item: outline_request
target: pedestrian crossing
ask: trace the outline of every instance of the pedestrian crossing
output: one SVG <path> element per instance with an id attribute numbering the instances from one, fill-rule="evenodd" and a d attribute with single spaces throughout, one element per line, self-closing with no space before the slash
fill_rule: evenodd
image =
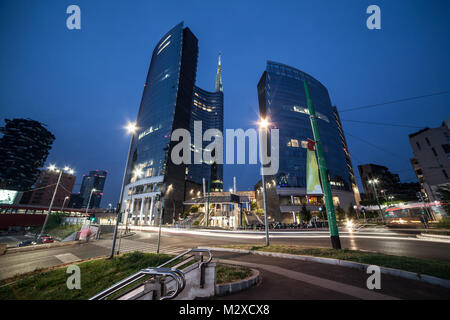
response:
<path id="1" fill-rule="evenodd" d="M 116 246 L 116 252 L 125 253 L 127 252 L 138 251 L 150 253 L 156 253 L 157 247 L 157 243 L 152 243 L 148 242 L 131 240 L 127 239 L 117 239 Z M 176 255 L 182 253 L 188 249 L 177 246 L 170 246 L 161 244 L 160 249 L 160 253 L 163 253 Z M 98 240 L 91 243 L 94 245 L 109 249 L 111 250 L 112 240 Z"/>

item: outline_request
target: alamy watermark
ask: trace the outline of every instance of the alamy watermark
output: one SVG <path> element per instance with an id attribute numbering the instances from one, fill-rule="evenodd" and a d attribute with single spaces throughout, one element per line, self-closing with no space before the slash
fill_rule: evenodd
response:
<path id="1" fill-rule="evenodd" d="M 180 128 L 173 131 L 171 137 L 171 141 L 178 142 L 172 149 L 171 154 L 171 159 L 174 164 L 191 164 L 193 159 L 194 164 L 208 163 L 225 164 L 235 164 L 236 157 L 236 164 L 245 164 L 246 160 L 246 139 L 248 142 L 248 164 L 257 164 L 258 155 L 262 166 L 261 173 L 265 175 L 273 175 L 277 173 L 279 168 L 279 129 L 258 130 L 251 128 L 245 131 L 242 129 L 226 129 L 226 155 L 224 163 L 224 135 L 219 129 L 208 129 L 202 134 L 202 121 L 194 121 L 194 129 L 193 146 L 190 131 L 185 129 Z M 203 142 L 211 142 L 204 149 Z"/>

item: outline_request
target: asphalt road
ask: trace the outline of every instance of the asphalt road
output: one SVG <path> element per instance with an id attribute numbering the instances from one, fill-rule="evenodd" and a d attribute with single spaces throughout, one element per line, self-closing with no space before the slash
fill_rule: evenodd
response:
<path id="1" fill-rule="evenodd" d="M 415 235 L 395 232 L 385 229 L 369 229 L 362 231 L 349 233 L 341 232 L 341 242 L 343 248 L 372 251 L 376 251 L 389 254 L 440 260 L 450 262 L 450 243 L 430 242 L 416 239 Z M 30 272 L 38 268 L 44 268 L 85 259 L 109 255 L 111 246 L 111 237 L 107 236 L 103 239 L 85 244 L 17 253 L 7 254 L 0 256 L 0 279 L 8 278 L 20 273 Z M 263 233 L 248 232 L 244 233 L 222 232 L 203 232 L 187 233 L 182 230 L 178 233 L 165 231 L 162 233 L 161 252 L 172 254 L 176 254 L 191 248 L 199 246 L 213 246 L 231 244 L 256 244 L 263 245 L 265 242 Z M 330 247 L 330 241 L 326 232 L 274 232 L 271 238 L 271 244 L 282 244 Z M 138 231 L 134 236 L 123 238 L 120 243 L 120 251 L 124 252 L 138 250 L 146 252 L 156 252 L 157 235 L 155 231 L 142 232 Z"/>

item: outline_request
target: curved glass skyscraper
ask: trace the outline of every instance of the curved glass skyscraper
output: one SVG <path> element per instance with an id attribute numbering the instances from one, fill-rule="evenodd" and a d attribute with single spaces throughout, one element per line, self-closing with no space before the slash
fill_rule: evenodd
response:
<path id="1" fill-rule="evenodd" d="M 198 51 L 198 40 L 190 30 L 180 23 L 163 36 L 154 48 L 136 121 L 137 129 L 132 138 L 124 180 L 122 203 L 122 212 L 126 213 L 123 222 L 131 224 L 154 224 L 163 210 L 163 223 L 172 223 L 182 212 L 187 188 L 196 194 L 201 188 L 202 179 L 222 179 L 222 169 L 215 167 L 220 174 L 211 175 L 202 165 L 197 165 L 191 174 L 187 164 L 174 164 L 170 157 L 173 147 L 179 142 L 171 140 L 172 132 L 177 129 L 184 129 L 188 131 L 192 129 L 191 120 L 203 120 L 205 129 L 212 127 L 223 130 L 223 91 L 210 93 L 195 86 Z"/>
<path id="2" fill-rule="evenodd" d="M 217 129 L 223 132 L 224 110 L 224 100 L 222 84 L 221 65 L 221 57 L 219 54 L 216 82 L 216 92 L 209 92 L 198 87 L 194 87 L 193 103 L 192 104 L 190 129 L 192 134 L 193 134 L 196 121 L 201 121 L 202 127 L 202 133 L 209 129 Z M 191 164 L 188 168 L 188 180 L 201 184 L 203 178 L 210 182 L 210 191 L 223 191 L 223 164 L 209 163 L 203 163 L 201 164 Z M 203 141 L 202 152 L 210 142 L 208 141 Z"/>
<path id="3" fill-rule="evenodd" d="M 278 174 L 273 177 L 277 186 L 276 190 L 282 215 L 284 211 L 289 214 L 292 223 L 292 205 L 311 204 L 320 205 L 321 195 L 312 195 L 306 199 L 306 149 L 302 148 L 301 142 L 313 137 L 304 88 L 303 79 L 308 82 L 318 118 L 318 124 L 322 141 L 332 189 L 336 204 L 347 206 L 354 202 L 351 177 L 338 126 L 327 89 L 318 81 L 309 75 L 295 68 L 279 63 L 268 61 L 266 69 L 258 84 L 258 93 L 260 113 L 262 117 L 267 117 L 275 128 L 279 129 L 280 140 L 279 167 Z M 294 211 L 299 211 L 300 207 L 296 207 Z M 275 217 L 278 212 L 271 212 Z M 293 200 L 291 196 L 295 196 Z"/>

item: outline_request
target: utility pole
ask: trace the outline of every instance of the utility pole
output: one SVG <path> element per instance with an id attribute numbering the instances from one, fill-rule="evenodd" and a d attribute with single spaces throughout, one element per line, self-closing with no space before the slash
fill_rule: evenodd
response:
<path id="1" fill-rule="evenodd" d="M 114 255 L 115 245 L 116 243 L 117 233 L 120 221 L 122 214 L 121 212 L 123 199 L 123 194 L 125 186 L 126 174 L 129 162 L 131 151 L 132 144 L 134 137 L 135 131 L 136 133 L 137 128 L 135 123 L 129 123 L 127 127 L 127 131 L 132 134 L 130 141 L 127 160 L 126 165 L 124 170 L 123 181 L 120 196 L 119 202 L 117 206 L 117 211 L 116 222 L 114 231 L 113 235 L 112 246 L 109 258 L 107 259 L 112 259 Z M 128 217 L 126 217 L 127 219 L 127 223 L 128 221 Z"/>
<path id="2" fill-rule="evenodd" d="M 207 200 L 206 217 L 206 227 L 210 226 L 209 225 L 209 208 L 210 204 L 209 206 L 210 200 L 210 180 L 208 180 L 208 189 Z"/>
<path id="3" fill-rule="evenodd" d="M 322 145 L 316 118 L 315 108 L 312 101 L 310 94 L 309 87 L 306 80 L 304 80 L 304 86 L 310 118 L 314 139 L 316 143 L 316 149 L 318 161 L 319 171 L 323 189 L 325 201 L 325 205 L 327 213 L 329 225 L 330 234 L 332 246 L 335 249 L 341 249 L 341 245 L 340 240 L 335 214 L 330 184 L 328 179 L 327 168 L 323 152 Z"/>
<path id="4" fill-rule="evenodd" d="M 62 175 L 63 171 L 62 169 L 59 169 L 59 174 L 56 186 L 55 187 L 54 191 L 49 208 L 42 228 L 38 238 L 41 238 L 44 233 L 48 219 L 51 213 L 51 211 L 53 204 L 57 191 Z M 52 171 L 57 169 L 50 169 Z"/>
<path id="5" fill-rule="evenodd" d="M 265 245 L 268 246 L 270 245 L 269 234 L 269 228 L 267 206 L 267 193 L 266 186 L 264 165 L 263 156 L 263 152 L 262 148 L 263 144 L 262 142 L 264 138 L 268 142 L 268 133 L 264 136 L 263 132 L 270 132 L 269 123 L 267 119 L 260 119 L 259 126 L 259 143 L 261 166 L 261 171 L 263 194 L 264 221 L 265 225 Z"/>
<path id="6" fill-rule="evenodd" d="M 376 198 L 377 204 L 378 205 L 381 218 L 383 225 L 384 223 L 384 221 L 383 212 L 380 204 L 378 195 L 377 190 L 375 185 L 378 183 L 378 179 L 372 179 L 368 181 L 371 185 L 372 184 Z"/>

